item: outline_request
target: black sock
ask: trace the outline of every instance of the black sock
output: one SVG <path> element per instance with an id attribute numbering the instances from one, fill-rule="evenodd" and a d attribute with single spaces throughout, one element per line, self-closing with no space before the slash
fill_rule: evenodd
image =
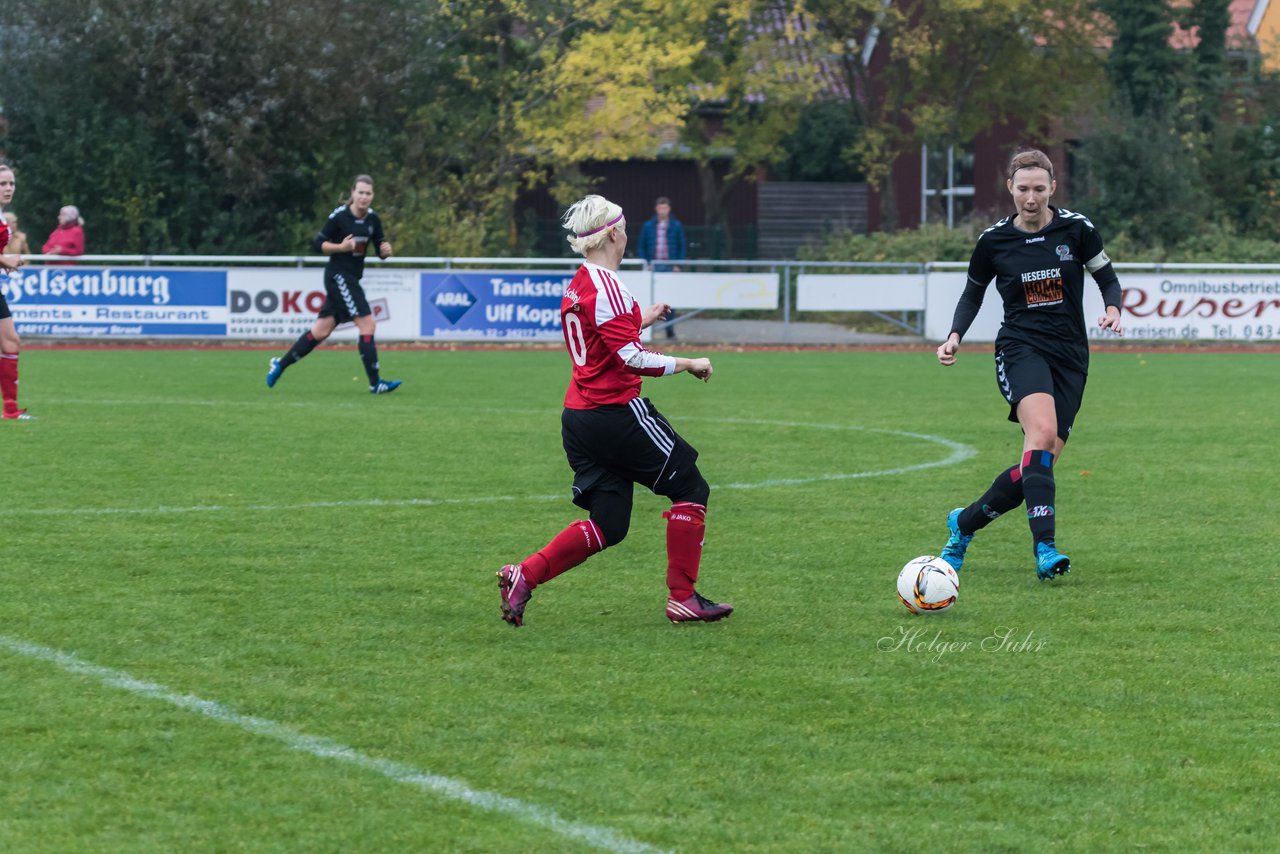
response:
<path id="1" fill-rule="evenodd" d="M 281 359 L 281 366 L 286 367 L 298 361 L 307 355 L 317 346 L 318 342 L 310 331 L 308 331 L 298 338 L 287 353 Z"/>
<path id="2" fill-rule="evenodd" d="M 1053 543 L 1055 539 L 1055 498 L 1056 488 L 1053 471 L 1053 454 L 1047 450 L 1032 450 L 1024 454 L 1021 475 L 1029 525 L 1033 539 L 1033 547 L 1041 542 Z"/>
<path id="3" fill-rule="evenodd" d="M 971 534 L 985 527 L 1001 515 L 1020 506 L 1024 500 L 1023 486 L 1021 481 L 1020 466 L 1016 465 L 998 475 L 984 495 L 962 511 L 958 519 L 959 527 L 962 533 Z"/>
<path id="4" fill-rule="evenodd" d="M 379 365 L 376 346 L 372 335 L 360 335 L 358 345 L 358 350 L 371 386 L 375 386 L 380 382 Z"/>

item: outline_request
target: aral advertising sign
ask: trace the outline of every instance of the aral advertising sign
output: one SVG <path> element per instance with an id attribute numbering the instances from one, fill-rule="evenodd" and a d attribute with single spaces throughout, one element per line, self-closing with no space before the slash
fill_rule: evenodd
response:
<path id="1" fill-rule="evenodd" d="M 558 340 L 562 337 L 559 310 L 564 291 L 572 279 L 572 274 L 522 271 L 478 272 L 444 272 L 421 272 L 421 338 L 477 340 Z"/>
<path id="2" fill-rule="evenodd" d="M 225 270 L 195 270 L 150 268 L 114 269 L 44 266 L 26 267 L 7 277 L 0 276 L 0 284 L 20 335 L 67 337 L 98 337 L 225 336 L 227 325 L 227 275 Z"/>
<path id="3" fill-rule="evenodd" d="M 1124 341 L 1212 340 L 1249 341 L 1280 341 L 1280 275 L 1225 275 L 1132 273 L 1121 269 Z M 926 337 L 940 341 L 947 337 L 957 301 L 965 285 L 965 273 L 930 273 L 927 278 Z M 1000 298 L 993 283 L 988 289 L 981 310 L 965 337 L 966 341 L 994 341 L 1003 316 Z M 1099 329 L 1095 320 L 1105 312 L 1101 296 L 1091 277 L 1085 275 L 1084 318 L 1090 340 L 1117 340 L 1113 333 Z"/>
<path id="4" fill-rule="evenodd" d="M 227 337 L 239 339 L 295 339 L 311 328 L 325 301 L 322 268 L 305 269 L 234 269 L 227 271 L 229 317 L 227 327 Z M 383 340 L 414 340 L 417 336 L 417 272 L 394 269 L 371 269 L 367 266 L 361 282 L 377 325 L 377 336 Z M 354 323 L 338 327 L 334 334 L 337 339 L 355 338 Z"/>

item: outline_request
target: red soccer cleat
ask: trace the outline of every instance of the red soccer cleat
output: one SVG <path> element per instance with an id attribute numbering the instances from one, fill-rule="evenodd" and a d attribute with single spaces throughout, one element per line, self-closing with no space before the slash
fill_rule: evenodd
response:
<path id="1" fill-rule="evenodd" d="M 523 624 L 523 612 L 532 592 L 524 577 L 521 565 L 505 565 L 497 574 L 499 581 L 502 615 L 504 620 L 517 628 Z"/>
<path id="2" fill-rule="evenodd" d="M 678 601 L 670 597 L 667 602 L 666 617 L 674 623 L 687 622 L 713 622 L 728 617 L 733 611 L 733 607 L 728 604 L 717 603 L 703 597 L 695 592 L 693 596 L 683 601 Z"/>

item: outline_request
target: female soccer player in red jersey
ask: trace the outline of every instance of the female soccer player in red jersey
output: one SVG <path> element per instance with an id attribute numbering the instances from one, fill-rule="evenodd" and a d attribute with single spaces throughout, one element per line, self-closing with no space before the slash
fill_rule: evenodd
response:
<path id="1" fill-rule="evenodd" d="M 563 218 L 571 247 L 586 258 L 564 293 L 561 306 L 562 330 L 573 370 L 562 413 L 562 442 L 573 474 L 573 502 L 590 513 L 588 519 L 574 522 L 538 551 L 517 564 L 504 566 L 498 573 L 503 619 L 518 628 L 533 590 L 605 548 L 618 545 L 628 533 L 635 483 L 673 501 L 663 514 L 667 521 L 667 617 L 673 622 L 711 622 L 729 616 L 733 606 L 713 602 L 696 593 L 709 489 L 696 464 L 698 453 L 640 393 L 643 378 L 686 372 L 705 382 L 713 371 L 709 359 L 672 357 L 647 349 L 640 340 L 640 331 L 668 314 L 670 306 L 658 303 L 644 311 L 616 275 L 627 244 L 626 224 L 621 207 L 597 195 L 589 195 L 571 206 Z"/>
<path id="2" fill-rule="evenodd" d="M 34 418 L 17 405 L 18 387 L 18 366 L 20 342 L 13 319 L 2 289 L 0 289 L 0 396 L 3 400 L 3 407 L 0 411 L 0 418 L 11 420 L 29 420 Z M 16 186 L 15 175 L 10 166 L 0 164 L 0 213 L 11 202 Z M 0 254 L 0 277 L 16 271 L 24 263 L 22 258 L 16 255 Z M 0 216 L 0 250 L 7 246 L 10 236 L 7 223 Z"/>
<path id="3" fill-rule="evenodd" d="M 979 238 L 969 266 L 966 288 L 958 303 L 949 336 L 937 349 L 937 360 L 946 367 L 955 363 L 961 339 L 976 316 L 989 283 L 995 279 L 1004 307 L 1004 318 L 995 343 L 996 380 L 1010 407 L 1008 419 L 1020 424 L 1024 436 L 1021 462 L 999 474 L 985 494 L 968 506 L 951 511 L 948 517 L 949 537 L 941 556 L 958 571 L 974 534 L 997 517 L 1025 503 L 1038 576 L 1043 582 L 1069 571 L 1071 562 L 1056 547 L 1056 487 L 1052 468 L 1069 436 L 1083 397 L 1089 362 L 1088 338 L 1083 312 L 1084 271 L 1088 270 L 1101 291 L 1106 311 L 1096 325 L 1121 335 L 1122 288 L 1093 223 L 1082 215 L 1048 204 L 1056 187 L 1051 160 L 1037 149 L 1016 152 L 1009 163 L 1007 187 L 1018 212 L 987 228 Z"/>

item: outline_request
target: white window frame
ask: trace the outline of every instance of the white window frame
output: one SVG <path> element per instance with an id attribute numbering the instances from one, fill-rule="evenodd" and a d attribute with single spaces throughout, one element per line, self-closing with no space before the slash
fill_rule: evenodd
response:
<path id="1" fill-rule="evenodd" d="M 921 145 L 921 197 L 920 220 L 922 225 L 927 224 L 929 198 L 940 195 L 945 197 L 946 217 L 947 227 L 951 229 L 955 228 L 955 198 L 960 197 L 971 197 L 975 195 L 974 185 L 955 185 L 956 146 L 952 145 L 947 146 L 947 177 L 945 189 L 934 189 L 930 187 L 928 166 L 929 145 Z"/>

